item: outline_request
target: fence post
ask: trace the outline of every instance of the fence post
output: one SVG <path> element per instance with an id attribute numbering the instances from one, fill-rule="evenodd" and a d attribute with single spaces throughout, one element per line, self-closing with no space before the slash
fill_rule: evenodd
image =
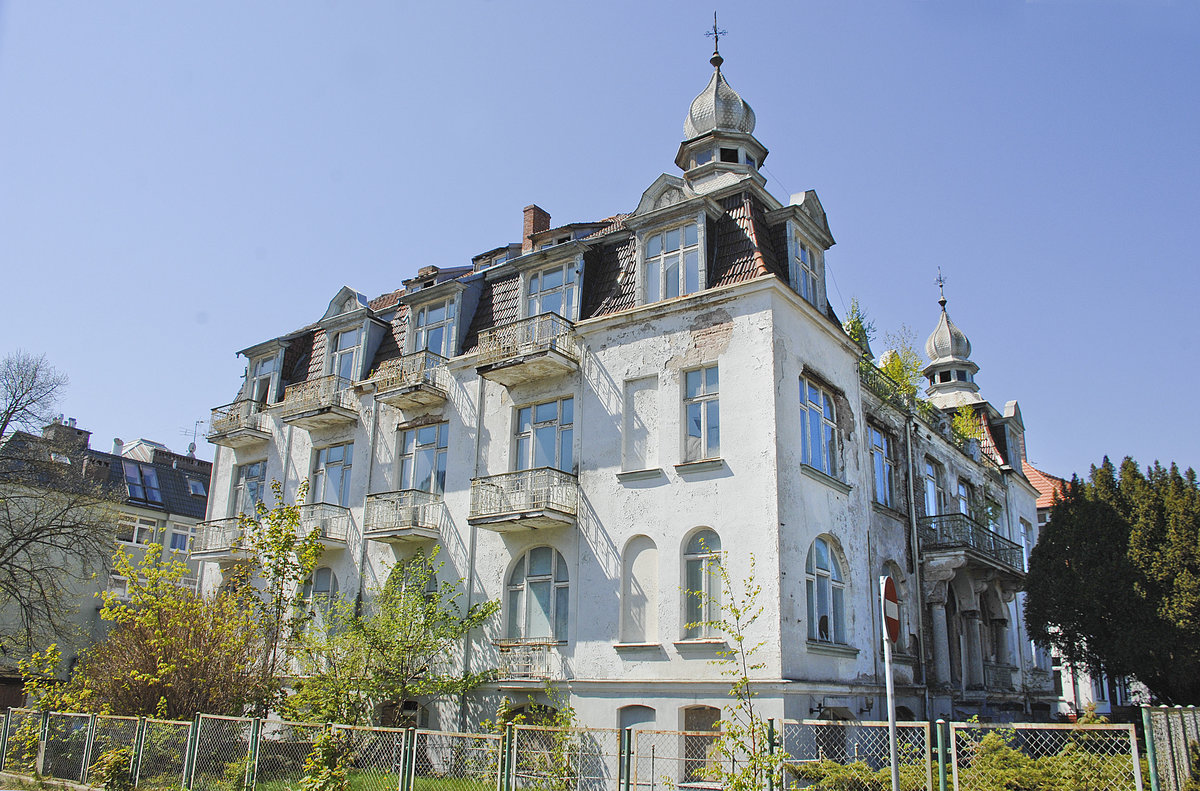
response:
<path id="1" fill-rule="evenodd" d="M 769 718 L 767 724 L 768 755 L 772 760 L 768 760 L 768 770 L 767 787 L 768 791 L 774 791 L 775 787 L 775 781 L 773 757 L 775 752 L 775 722 L 774 718 Z"/>
<path id="2" fill-rule="evenodd" d="M 256 717 L 251 722 L 251 728 L 249 738 L 246 773 L 245 774 L 245 787 L 246 791 L 252 791 L 255 785 L 259 740 L 261 729 L 261 718 Z"/>
<path id="3" fill-rule="evenodd" d="M 83 763 L 80 776 L 80 784 L 86 784 L 87 782 L 91 762 L 91 755 L 94 745 L 97 718 L 94 713 L 89 715 L 89 718 L 83 754 Z"/>
<path id="4" fill-rule="evenodd" d="M 947 724 L 944 719 L 938 719 L 935 724 L 937 748 L 938 780 L 939 791 L 947 791 L 947 781 L 945 732 L 944 730 Z"/>
<path id="5" fill-rule="evenodd" d="M 1158 774 L 1156 745 L 1155 745 L 1152 719 L 1149 707 L 1142 707 L 1142 716 L 1146 745 L 1146 750 L 1150 779 L 1151 791 L 1160 791 Z M 1140 767 L 1138 769 L 1140 775 Z"/>
<path id="6" fill-rule="evenodd" d="M 192 788 L 200 729 L 200 714 L 196 713 L 190 726 L 187 745 L 185 749 L 185 760 L 183 774 L 183 788 L 188 791 Z"/>
<path id="7" fill-rule="evenodd" d="M 511 722 L 505 725 L 504 736 L 502 742 L 503 757 L 500 781 L 500 791 L 512 791 L 514 770 L 515 732 L 515 727 Z"/>
<path id="8" fill-rule="evenodd" d="M 7 751 L 8 733 L 10 726 L 12 714 L 12 707 L 6 707 L 3 719 L 3 729 L 0 733 L 0 771 L 3 771 L 5 766 Z"/>
<path id="9" fill-rule="evenodd" d="M 135 733 L 134 750 L 131 765 L 131 781 L 134 787 L 138 785 L 142 760 L 146 723 L 146 717 L 139 717 Z"/>
<path id="10" fill-rule="evenodd" d="M 43 710 L 41 713 L 41 720 L 39 726 L 39 742 L 35 766 L 35 774 L 40 776 L 44 774 L 44 764 L 46 744 L 49 736 L 49 710 Z"/>
<path id="11" fill-rule="evenodd" d="M 631 775 L 632 769 L 633 735 L 632 726 L 622 730 L 619 745 L 620 756 L 619 761 L 621 776 L 620 788 L 624 791 L 630 791 L 632 787 Z"/>
<path id="12" fill-rule="evenodd" d="M 411 791 L 413 784 L 413 775 L 415 768 L 415 756 L 416 734 L 415 729 L 410 727 L 404 730 L 402 737 L 402 748 L 401 763 L 398 781 L 398 791 Z"/>

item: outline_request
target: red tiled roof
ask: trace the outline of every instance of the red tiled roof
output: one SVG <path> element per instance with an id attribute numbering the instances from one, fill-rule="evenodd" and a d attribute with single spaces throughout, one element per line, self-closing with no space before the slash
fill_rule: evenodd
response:
<path id="1" fill-rule="evenodd" d="M 404 293 L 404 289 L 400 289 L 384 294 L 373 299 L 368 302 L 368 308 L 374 312 L 378 312 L 389 308 L 397 304 L 400 296 Z"/>
<path id="2" fill-rule="evenodd" d="M 777 274 L 786 279 L 786 274 L 780 271 L 761 208 L 749 194 L 742 193 L 729 196 L 721 201 L 725 214 L 715 222 L 716 241 L 712 264 L 708 273 L 709 286 L 714 287 L 741 282 L 770 274 Z"/>
<path id="3" fill-rule="evenodd" d="M 581 315 L 586 318 L 608 315 L 636 307 L 635 252 L 635 241 L 631 236 L 621 243 L 606 245 L 598 250 L 589 251 L 585 256 L 585 278 L 583 286 Z"/>
<path id="4" fill-rule="evenodd" d="M 384 361 L 400 356 L 405 346 L 406 321 L 408 310 L 407 305 L 400 304 L 397 308 L 390 324 L 389 331 L 381 341 L 371 365 L 368 373 L 376 371 Z M 393 292 L 394 296 L 403 292 Z"/>
<path id="5" fill-rule="evenodd" d="M 1035 468 L 1027 462 L 1023 462 L 1022 468 L 1025 475 L 1039 493 L 1036 503 L 1037 508 L 1048 508 L 1052 506 L 1055 493 L 1062 492 L 1066 484 L 1065 480 L 1045 473 Z"/>

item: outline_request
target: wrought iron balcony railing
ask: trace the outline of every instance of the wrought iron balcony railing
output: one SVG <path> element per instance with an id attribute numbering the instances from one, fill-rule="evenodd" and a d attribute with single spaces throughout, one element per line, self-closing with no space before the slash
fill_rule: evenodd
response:
<path id="1" fill-rule="evenodd" d="M 348 539 L 350 524 L 350 510 L 337 505 L 325 503 L 312 503 L 299 506 L 300 527 L 306 533 L 317 530 L 319 538 L 324 542 L 344 542 Z"/>
<path id="2" fill-rule="evenodd" d="M 980 524 L 966 514 L 958 513 L 949 513 L 922 517 L 918 521 L 918 536 L 922 551 L 934 549 L 971 548 L 999 564 L 1019 573 L 1023 573 L 1024 567 L 1022 547 Z"/>
<path id="3" fill-rule="evenodd" d="M 521 639 L 499 640 L 495 642 L 498 654 L 498 671 L 502 680 L 517 681 L 551 681 L 564 679 L 561 658 L 557 649 L 557 643 L 547 638 Z"/>
<path id="4" fill-rule="evenodd" d="M 197 526 L 198 530 L 192 542 L 191 554 L 195 555 L 202 554 L 231 554 L 237 551 L 242 540 L 243 530 L 238 516 L 201 522 Z"/>
<path id="5" fill-rule="evenodd" d="M 249 399 L 242 399 L 229 404 L 214 408 L 211 413 L 209 438 L 213 438 L 244 430 L 265 432 L 262 422 L 263 417 L 262 412 L 264 405 L 260 402 Z"/>
<path id="6" fill-rule="evenodd" d="M 383 362 L 370 381 L 376 386 L 375 399 L 401 409 L 433 405 L 444 401 L 447 397 L 446 387 L 441 377 L 441 372 L 447 361 L 440 355 L 427 351 L 421 351 Z"/>
<path id="7" fill-rule="evenodd" d="M 551 468 L 538 468 L 472 480 L 470 518 L 478 522 L 511 520 L 515 522 L 528 521 L 528 527 L 550 526 L 554 523 L 574 524 L 577 511 L 578 491 L 578 480 L 575 475 Z"/>
<path id="8" fill-rule="evenodd" d="M 353 393 L 350 389 L 350 381 L 334 374 L 291 385 L 286 388 L 283 400 L 280 405 L 281 415 L 285 420 L 308 413 L 333 408 L 344 410 L 357 414 L 357 403 Z"/>
<path id="9" fill-rule="evenodd" d="M 477 364 L 481 366 L 506 362 L 527 355 L 548 352 L 557 352 L 577 365 L 580 356 L 578 343 L 574 331 L 574 324 L 555 313 L 546 313 L 488 328 L 480 332 L 478 338 L 478 357 Z"/>
<path id="10" fill-rule="evenodd" d="M 364 533 L 367 538 L 384 541 L 411 538 L 438 538 L 446 510 L 441 495 L 412 489 L 368 495 L 364 515 Z"/>

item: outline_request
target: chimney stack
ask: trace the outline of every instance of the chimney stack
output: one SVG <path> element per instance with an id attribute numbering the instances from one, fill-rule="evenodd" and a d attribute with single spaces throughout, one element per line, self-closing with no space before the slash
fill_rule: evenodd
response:
<path id="1" fill-rule="evenodd" d="M 121 456 L 123 451 L 123 441 L 119 438 L 114 438 L 113 443 L 112 450 L 112 454 L 117 456 Z"/>
<path id="2" fill-rule="evenodd" d="M 549 230 L 551 218 L 550 214 L 536 205 L 532 204 L 524 208 L 524 220 L 522 240 L 522 254 L 530 252 L 535 248 L 530 237 L 538 233 Z"/>

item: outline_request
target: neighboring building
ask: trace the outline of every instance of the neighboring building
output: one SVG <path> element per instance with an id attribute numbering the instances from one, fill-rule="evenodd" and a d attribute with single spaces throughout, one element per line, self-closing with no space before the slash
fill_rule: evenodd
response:
<path id="1" fill-rule="evenodd" d="M 503 613 L 492 630 L 466 643 L 461 658 L 473 670 L 500 666 L 503 677 L 460 705 L 432 706 L 427 723 L 460 728 L 494 715 L 500 696 L 542 699 L 547 681 L 568 697 L 585 725 L 708 729 L 728 700 L 728 682 L 710 662 L 724 645 L 720 633 L 696 624 L 715 614 L 687 591 L 719 592 L 714 563 L 745 579 L 754 558 L 765 612 L 749 639 L 765 641 L 757 686 L 763 711 L 771 717 L 885 717 L 878 577 L 894 575 L 903 601 L 897 676 L 901 717 L 1046 717 L 1050 672 L 1036 667 L 1020 625 L 1016 596 L 1025 572 L 1021 541 L 1035 540 L 1035 491 L 1021 472 L 1025 432 L 1016 401 L 996 410 L 979 395 L 967 337 L 942 312 L 929 343 L 929 402 L 904 395 L 869 363 L 843 330 L 826 297 L 825 256 L 834 243 L 823 207 L 811 189 L 783 204 L 765 189 L 753 111 L 726 82 L 715 54 L 711 81 L 691 105 L 675 163 L 683 173 L 654 178 L 632 213 L 557 227 L 537 205 L 525 208 L 520 244 L 496 245 L 464 267 L 424 266 L 398 290 L 373 299 L 344 286 L 315 323 L 243 349 L 247 375 L 233 403 L 214 409 L 209 438 L 217 447 L 208 519 L 195 546 L 211 589 L 236 559 L 237 513 L 250 510 L 277 478 L 289 498 L 308 479 L 302 522 L 320 530 L 326 551 L 308 589 L 359 598 L 383 581 L 398 559 L 439 543 L 446 578 L 465 580 L 465 601 L 499 600 Z M 981 422 L 983 441 L 954 442 L 946 412 L 967 403 Z"/>
<path id="2" fill-rule="evenodd" d="M 82 465 L 83 473 L 102 483 L 107 483 L 118 495 L 113 511 L 116 547 L 139 558 L 148 544 L 161 544 L 164 556 L 183 559 L 194 572 L 183 584 L 196 587 L 198 579 L 198 563 L 189 559 L 189 544 L 199 521 L 205 516 L 212 464 L 192 456 L 176 454 L 160 444 L 143 439 L 126 445 L 115 439 L 112 454 L 90 448 L 90 432 L 77 427 L 74 419 L 57 420 L 45 428 L 41 437 L 16 431 L 5 443 L 5 463 L 14 463 L 46 456 L 62 464 Z M 58 642 L 68 666 L 73 666 L 83 648 L 104 636 L 107 627 L 98 614 L 103 604 L 98 595 L 102 590 L 124 595 L 129 581 L 111 573 L 111 556 L 94 559 L 95 577 L 72 585 L 74 598 L 78 601 L 70 626 L 74 637 Z M 20 705 L 21 682 L 15 671 L 15 657 L 6 657 L 0 672 L 0 705 Z"/>
<path id="3" fill-rule="evenodd" d="M 1103 673 L 1095 676 L 1082 667 L 1074 667 L 1055 651 L 1050 651 L 1055 698 L 1053 712 L 1056 717 L 1072 720 L 1090 705 L 1094 706 L 1096 713 L 1128 720 L 1137 713 L 1129 709 L 1151 702 L 1148 690 L 1134 679 L 1123 677 L 1111 678 Z M 1051 511 L 1056 495 L 1061 495 L 1066 485 L 1065 480 L 1043 472 L 1026 462 L 1023 467 L 1025 475 L 1038 491 L 1037 505 L 1038 533 L 1049 523 Z M 1046 649 L 1035 648 L 1042 653 Z"/>

